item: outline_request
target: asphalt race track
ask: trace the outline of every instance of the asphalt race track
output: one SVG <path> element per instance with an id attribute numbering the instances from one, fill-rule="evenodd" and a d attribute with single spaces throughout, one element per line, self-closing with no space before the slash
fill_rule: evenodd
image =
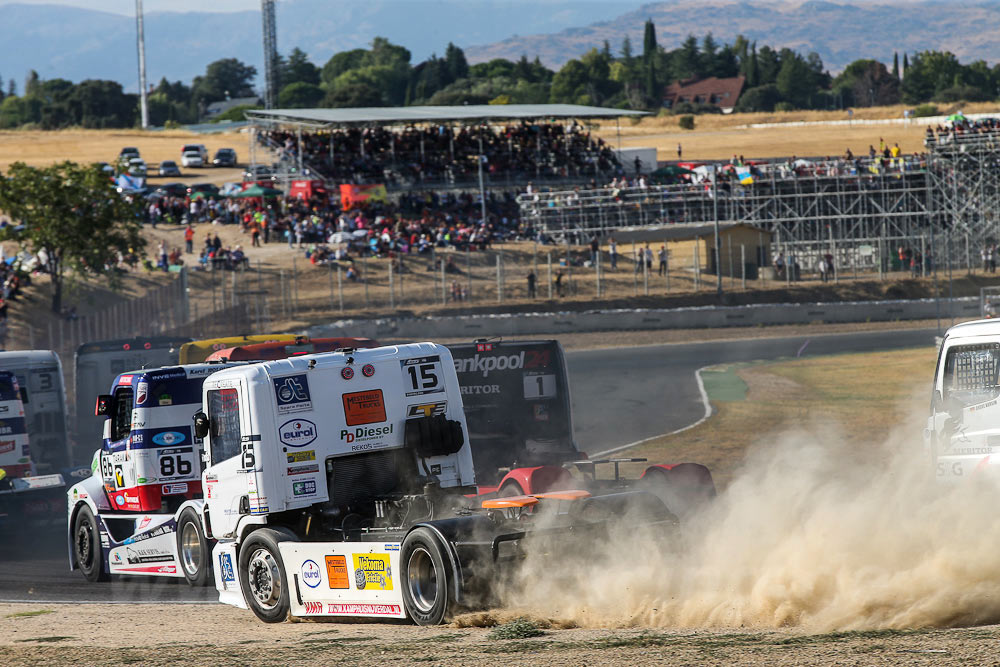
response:
<path id="1" fill-rule="evenodd" d="M 806 336 L 607 349 L 567 353 L 576 439 L 579 448 L 589 453 L 599 452 L 678 429 L 693 423 L 704 415 L 704 408 L 697 385 L 695 373 L 701 367 L 725 363 L 907 348 L 933 345 L 937 331 L 932 329 Z"/>
<path id="2" fill-rule="evenodd" d="M 695 373 L 699 368 L 719 363 L 883 350 L 932 345 L 936 331 L 932 329 L 809 336 L 608 349 L 567 353 L 578 446 L 590 454 L 685 427 L 705 415 Z M 183 579 L 116 577 L 110 582 L 92 584 L 85 581 L 80 573 L 69 571 L 64 525 L 6 530 L 0 537 L 0 601 L 145 602 L 212 602 L 218 599 L 214 587 L 190 588 Z"/>

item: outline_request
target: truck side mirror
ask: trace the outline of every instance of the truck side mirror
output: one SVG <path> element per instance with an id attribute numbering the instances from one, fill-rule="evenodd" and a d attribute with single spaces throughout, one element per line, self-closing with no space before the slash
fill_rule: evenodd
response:
<path id="1" fill-rule="evenodd" d="M 943 398 L 941 390 L 935 389 L 932 395 L 932 410 L 936 411 L 942 406 L 943 402 Z"/>
<path id="2" fill-rule="evenodd" d="M 109 414 L 112 401 L 112 395 L 99 395 L 97 398 L 95 408 L 95 416 L 105 416 Z"/>
<path id="3" fill-rule="evenodd" d="M 28 393 L 25 387 L 19 387 L 19 393 L 21 401 L 23 405 L 27 405 L 29 401 L 28 400 Z"/>
<path id="4" fill-rule="evenodd" d="M 194 436 L 200 438 L 204 438 L 208 436 L 210 428 L 210 421 L 207 415 L 204 412 L 200 411 L 193 416 L 194 426 Z"/>

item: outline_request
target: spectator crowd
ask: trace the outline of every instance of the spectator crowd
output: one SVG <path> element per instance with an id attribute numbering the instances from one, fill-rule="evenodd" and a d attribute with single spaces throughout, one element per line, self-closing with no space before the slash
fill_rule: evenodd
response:
<path id="1" fill-rule="evenodd" d="M 491 182 L 523 182 L 530 179 L 541 180 L 577 179 L 589 176 L 603 178 L 620 173 L 622 168 L 614 151 L 602 140 L 574 121 L 568 125 L 553 123 L 523 123 L 503 126 L 409 126 L 403 129 L 380 127 L 339 129 L 302 135 L 302 157 L 305 163 L 328 179 L 342 183 L 383 183 L 389 185 L 419 185 L 423 183 L 472 183 L 478 179 L 479 156 L 484 155 L 483 169 L 485 178 Z M 273 130 L 258 133 L 259 141 L 277 151 L 282 159 L 294 162 L 298 159 L 298 136 L 291 132 Z"/>

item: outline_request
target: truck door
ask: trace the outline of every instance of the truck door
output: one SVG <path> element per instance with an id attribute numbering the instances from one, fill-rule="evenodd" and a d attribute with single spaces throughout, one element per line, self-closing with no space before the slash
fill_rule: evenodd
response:
<path id="1" fill-rule="evenodd" d="M 137 504 L 138 500 L 133 489 L 131 494 L 126 490 L 135 485 L 134 475 L 129 465 L 127 446 L 131 431 L 134 397 L 134 392 L 131 386 L 120 386 L 114 391 L 106 432 L 108 437 L 104 439 L 101 454 L 101 470 L 105 488 L 113 509 L 133 509 L 132 505 Z"/>
<path id="2" fill-rule="evenodd" d="M 234 534 L 240 515 L 267 513 L 266 499 L 258 496 L 255 471 L 257 464 L 254 445 L 249 436 L 251 432 L 248 402 L 246 396 L 245 383 L 241 381 L 236 387 L 213 389 L 207 392 L 207 413 L 210 424 L 206 445 L 208 464 L 203 479 L 203 486 L 214 533 L 218 538 Z"/>
<path id="3" fill-rule="evenodd" d="M 1000 422 L 996 419 L 1000 394 L 1000 342 L 945 345 L 938 366 L 928 430 L 936 474 L 939 479 L 953 479 L 966 477 L 988 460 L 995 447 L 1000 446 Z"/>

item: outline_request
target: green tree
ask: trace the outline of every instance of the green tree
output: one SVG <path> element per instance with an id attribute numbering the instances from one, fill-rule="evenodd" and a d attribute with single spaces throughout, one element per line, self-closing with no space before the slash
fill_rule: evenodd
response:
<path id="1" fill-rule="evenodd" d="M 450 41 L 445 52 L 444 63 L 452 82 L 469 76 L 469 66 L 463 51 L 452 43 Z"/>
<path id="2" fill-rule="evenodd" d="M 283 108 L 310 108 L 317 107 L 323 99 L 325 95 L 324 89 L 317 85 L 305 82 L 299 81 L 284 86 L 279 92 L 278 101 L 279 106 Z"/>
<path id="3" fill-rule="evenodd" d="M 647 19 L 644 30 L 643 58 L 644 81 L 646 94 L 650 101 L 655 103 L 660 96 L 658 90 L 656 66 L 656 57 L 658 48 L 657 44 L 654 24 L 651 19 Z"/>
<path id="4" fill-rule="evenodd" d="M 550 91 L 550 102 L 555 103 L 580 103 L 582 96 L 586 95 L 586 89 L 589 79 L 589 73 L 587 67 L 579 60 L 572 59 L 566 62 L 563 66 L 554 76 Z M 590 103 L 588 98 L 584 103 Z"/>
<path id="5" fill-rule="evenodd" d="M 362 67 L 368 54 L 367 50 L 359 48 L 334 54 L 327 62 L 322 69 L 321 76 L 323 84 L 330 84 L 339 76 L 345 72 Z"/>
<path id="6" fill-rule="evenodd" d="M 207 66 L 205 75 L 195 77 L 192 84 L 193 95 L 197 102 L 205 104 L 230 98 L 245 97 L 253 96 L 253 82 L 257 74 L 256 68 L 245 64 L 235 58 L 228 58 L 215 61 Z"/>
<path id="7" fill-rule="evenodd" d="M 895 104 L 900 101 L 899 83 L 898 78 L 889 73 L 884 64 L 874 60 L 862 59 L 853 62 L 839 75 L 834 79 L 832 86 L 835 94 L 841 97 L 843 106 L 858 106 L 865 107 L 874 105 L 881 106 Z"/>
<path id="8" fill-rule="evenodd" d="M 892 76 L 898 80 L 900 75 L 899 66 L 899 61 L 898 52 L 894 52 L 893 59 Z"/>
<path id="9" fill-rule="evenodd" d="M 912 62 L 905 71 L 902 87 L 903 101 L 908 104 L 914 104 L 931 100 L 940 92 L 955 85 L 956 81 L 961 85 L 960 75 L 963 69 L 955 55 L 949 52 L 925 51 L 916 54 Z"/>
<path id="10" fill-rule="evenodd" d="M 781 67 L 778 53 L 766 45 L 761 47 L 757 58 L 758 66 L 758 85 L 771 83 L 775 83 L 779 71 Z"/>
<path id="11" fill-rule="evenodd" d="M 672 69 L 678 80 L 683 80 L 699 76 L 701 65 L 701 55 L 698 44 L 697 38 L 693 35 L 689 34 L 682 44 L 680 48 L 675 51 L 672 58 Z"/>
<path id="12" fill-rule="evenodd" d="M 318 86 L 321 80 L 319 68 L 310 61 L 306 53 L 296 47 L 292 51 L 282 65 L 279 71 L 279 78 L 282 88 L 291 84 L 301 82 Z"/>
<path id="13" fill-rule="evenodd" d="M 88 276 L 104 277 L 112 287 L 117 287 L 120 280 L 115 269 L 119 252 L 141 251 L 146 244 L 139 232 L 138 215 L 139 205 L 130 203 L 110 190 L 106 175 L 95 165 L 87 166 L 66 162 L 46 167 L 33 167 L 20 162 L 12 164 L 5 178 L 0 178 L 0 207 L 15 221 L 25 225 L 19 233 L 12 225 L 5 228 L 0 238 L 16 241 L 27 251 L 45 258 L 43 269 L 49 274 L 53 287 L 51 307 L 53 313 L 61 312 L 63 291 L 68 278 Z"/>
<path id="14" fill-rule="evenodd" d="M 783 50 L 781 60 L 781 68 L 776 78 L 776 86 L 783 99 L 799 109 L 807 106 L 809 96 L 815 89 L 812 84 L 809 68 L 804 60 L 794 52 Z"/>
<path id="15" fill-rule="evenodd" d="M 367 107 L 380 107 L 386 105 L 380 91 L 369 85 L 362 83 L 352 83 L 337 88 L 327 94 L 323 101 L 323 106 L 338 108 Z"/>

